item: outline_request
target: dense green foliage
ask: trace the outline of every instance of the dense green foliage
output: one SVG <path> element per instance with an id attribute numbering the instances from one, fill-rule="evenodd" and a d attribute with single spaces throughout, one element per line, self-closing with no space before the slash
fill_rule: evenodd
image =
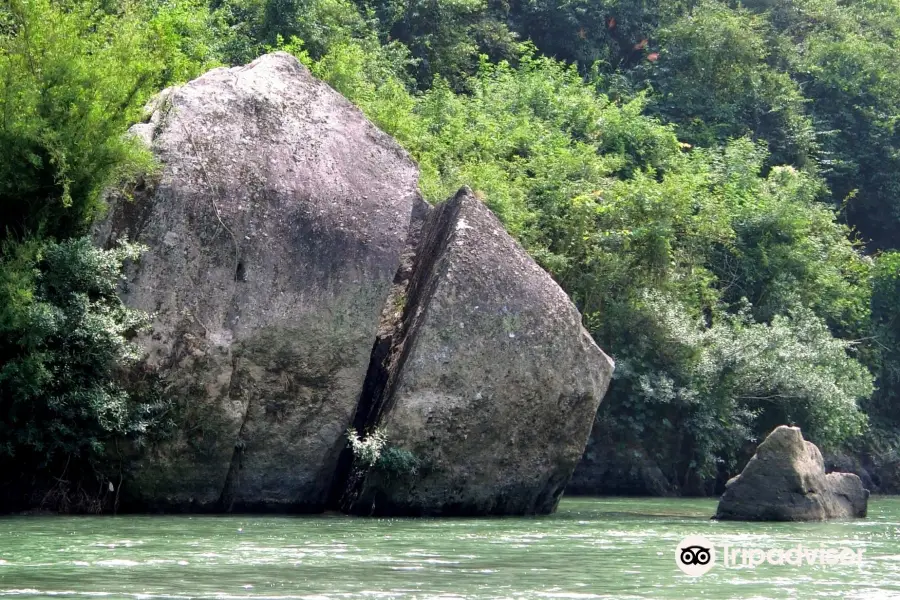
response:
<path id="1" fill-rule="evenodd" d="M 900 242 L 900 178 L 897 121 L 900 86 L 894 60 L 900 35 L 900 8 L 890 0 L 842 2 L 835 0 L 752 0 L 740 5 L 719 0 L 598 0 L 560 3 L 543 0 L 505 3 L 477 2 L 412 2 L 397 10 L 394 2 L 383 0 L 372 5 L 360 3 L 362 15 L 381 17 L 371 21 L 372 35 L 405 43 L 419 63 L 411 71 L 421 86 L 430 87 L 435 74 L 447 79 L 458 92 L 466 89 L 460 71 L 475 72 L 479 52 L 496 59 L 514 59 L 523 41 L 532 40 L 544 55 L 578 64 L 583 74 L 593 70 L 604 76 L 606 90 L 629 98 L 639 90 L 649 91 L 650 111 L 676 126 L 683 142 L 712 146 L 743 135 L 767 141 L 774 164 L 788 164 L 820 173 L 829 184 L 824 193 L 876 248 L 896 247 Z"/>
<path id="2" fill-rule="evenodd" d="M 892 252 L 880 256 L 875 269 L 872 304 L 873 329 L 880 348 L 880 362 L 876 371 L 880 392 L 874 396 L 869 408 L 872 414 L 888 421 L 890 425 L 900 425 L 900 347 L 900 253 Z"/>
<path id="3" fill-rule="evenodd" d="M 117 435 L 142 434 L 152 425 L 157 407 L 144 403 L 135 403 L 116 381 L 115 370 L 138 358 L 137 348 L 126 341 L 126 335 L 148 325 L 147 314 L 125 308 L 117 294 L 123 260 L 136 260 L 143 249 L 126 243 L 109 252 L 93 247 L 88 238 L 76 238 L 59 244 L 48 243 L 35 255 L 36 244 L 23 244 L 2 263 L 0 295 L 4 309 L 0 330 L 0 415 L 0 459 L 15 459 L 20 468 L 64 465 L 71 458 L 99 464 L 107 449 L 105 444 Z"/>
<path id="4" fill-rule="evenodd" d="M 99 193 L 105 185 L 148 166 L 148 155 L 121 135 L 125 128 L 136 119 L 149 96 L 170 81 L 188 78 L 212 55 L 190 30 L 204 28 L 204 22 L 193 22 L 189 7 L 163 9 L 163 5 L 122 3 L 116 10 L 106 10 L 103 2 L 56 3 L 49 0 L 9 0 L 0 11 L 0 126 L 0 230 L 12 230 L 19 234 L 76 235 L 85 229 L 97 209 Z"/>
<path id="5" fill-rule="evenodd" d="M 733 472 L 747 446 L 778 423 L 794 422 L 825 447 L 863 443 L 875 429 L 889 447 L 900 424 L 900 257 L 886 249 L 900 247 L 900 81 L 892 61 L 900 44 L 900 6 L 887 0 L 751 0 L 742 5 L 718 0 L 583 0 L 571 2 L 280 0 L 169 0 L 6 0 L 0 9 L 0 203 L 8 244 L 1 269 L 10 309 L 0 308 L 4 347 L 20 363 L 40 362 L 51 372 L 68 343 L 34 314 L 47 306 L 75 320 L 76 308 L 106 319 L 99 329 L 118 347 L 57 388 L 6 381 L 0 402 L 26 402 L 42 408 L 61 392 L 84 398 L 89 426 L 73 437 L 59 436 L 50 416 L 33 420 L 44 437 L 71 454 L 113 433 L 132 435 L 145 426 L 132 418 L 147 407 L 109 386 L 109 365 L 130 360 L 124 339 L 138 319 L 104 301 L 83 307 L 90 292 L 73 284 L 71 297 L 41 295 L 55 255 L 75 270 L 114 264 L 124 255 L 94 253 L 84 245 L 41 241 L 80 235 L 100 207 L 99 190 L 149 166 L 148 157 L 120 135 L 154 89 L 188 78 L 214 62 L 242 63 L 276 47 L 292 52 L 406 147 L 420 164 L 422 193 L 436 203 L 469 184 L 577 303 L 593 336 L 617 361 L 616 377 L 599 416 L 623 446 L 644 448 L 676 485 Z M 113 281 L 108 267 L 97 280 Z"/>

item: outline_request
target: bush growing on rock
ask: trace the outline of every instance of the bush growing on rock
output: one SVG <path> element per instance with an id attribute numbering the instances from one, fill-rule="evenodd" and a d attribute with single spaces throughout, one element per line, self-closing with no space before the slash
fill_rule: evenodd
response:
<path id="1" fill-rule="evenodd" d="M 358 465 L 366 467 L 371 467 L 377 464 L 382 457 L 382 451 L 384 450 L 387 440 L 383 432 L 378 429 L 373 430 L 362 438 L 353 428 L 349 428 L 346 433 L 350 447 L 353 453 L 354 460 Z"/>
<path id="2" fill-rule="evenodd" d="M 416 476 L 422 466 L 422 460 L 412 452 L 406 449 L 388 445 L 383 451 L 375 465 L 378 469 L 389 477 L 395 477 Z"/>
<path id="3" fill-rule="evenodd" d="M 356 466 L 362 468 L 373 468 L 389 478 L 398 478 L 416 475 L 422 465 L 422 461 L 412 452 L 406 449 L 390 445 L 386 436 L 382 430 L 377 428 L 363 438 L 359 436 L 353 428 L 349 428 L 346 433 Z"/>

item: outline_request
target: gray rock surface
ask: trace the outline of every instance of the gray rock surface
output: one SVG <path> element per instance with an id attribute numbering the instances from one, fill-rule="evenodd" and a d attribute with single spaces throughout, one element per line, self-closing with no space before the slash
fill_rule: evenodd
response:
<path id="1" fill-rule="evenodd" d="M 113 200 L 107 219 L 96 228 L 96 240 L 105 246 L 126 235 L 150 248 L 130 274 L 124 295 L 127 305 L 156 313 L 152 331 L 140 340 L 147 354 L 138 376 L 159 378 L 169 396 L 177 400 L 175 436 L 138 455 L 122 493 L 133 510 L 321 510 L 325 504 L 340 453 L 361 392 L 380 315 L 405 247 L 411 212 L 418 199 L 416 167 L 404 151 L 337 92 L 315 78 L 291 55 L 275 52 L 243 67 L 216 69 L 179 88 L 168 90 L 158 98 L 150 120 L 132 132 L 150 143 L 162 169 L 135 191 L 135 201 Z"/>
<path id="2" fill-rule="evenodd" d="M 765 439 L 740 475 L 730 479 L 720 500 L 715 518 L 725 520 L 780 521 L 808 521 L 866 516 L 869 492 L 856 474 L 834 472 L 826 475 L 822 454 L 814 444 L 804 440 L 798 427 L 779 426 Z"/>
<path id="3" fill-rule="evenodd" d="M 562 290 L 507 233 L 491 211 L 465 189 L 430 213 L 424 225 L 412 272 L 399 302 L 404 308 L 392 332 L 379 369 L 369 375 L 378 384 L 364 396 L 356 423 L 368 430 L 381 429 L 387 437 L 387 451 L 400 451 L 414 459 L 415 472 L 390 464 L 355 470 L 344 494 L 343 509 L 360 514 L 466 515 L 551 513 L 583 451 L 596 411 L 609 383 L 614 365 L 583 329 L 579 313 Z"/>

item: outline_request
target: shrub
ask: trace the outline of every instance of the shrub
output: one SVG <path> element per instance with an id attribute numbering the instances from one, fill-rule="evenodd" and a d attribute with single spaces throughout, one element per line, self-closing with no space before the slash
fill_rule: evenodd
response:
<path id="1" fill-rule="evenodd" d="M 378 469 L 389 477 L 394 478 L 401 478 L 407 476 L 417 476 L 422 465 L 422 461 L 412 452 L 406 449 L 393 446 L 388 446 L 381 454 L 375 465 Z"/>
<path id="2" fill-rule="evenodd" d="M 386 438 L 383 432 L 376 428 L 362 439 L 353 428 L 349 428 L 346 433 L 350 445 L 354 456 L 354 460 L 356 464 L 366 467 L 372 467 L 378 462 L 386 443 Z"/>
<path id="3" fill-rule="evenodd" d="M 124 261 L 137 259 L 143 248 L 124 242 L 111 251 L 94 248 L 87 238 L 79 238 L 60 243 L 22 244 L 8 250 L 0 266 L 0 410 L 0 461 L 26 471 L 57 471 L 67 466 L 100 476 L 109 468 L 108 444 L 119 437 L 141 438 L 161 426 L 165 405 L 135 400 L 118 382 L 118 370 L 133 363 L 139 356 L 138 348 L 127 338 L 148 325 L 150 315 L 124 306 L 117 293 Z"/>

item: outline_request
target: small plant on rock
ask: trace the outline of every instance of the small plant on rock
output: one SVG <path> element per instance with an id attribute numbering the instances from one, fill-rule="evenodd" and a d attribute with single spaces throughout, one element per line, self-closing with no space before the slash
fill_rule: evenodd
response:
<path id="1" fill-rule="evenodd" d="M 360 465 L 368 467 L 372 467 L 378 462 L 387 440 L 385 435 L 382 430 L 376 428 L 367 435 L 364 439 L 359 436 L 353 427 L 347 429 L 346 434 L 354 456 L 355 462 Z"/>
<path id="2" fill-rule="evenodd" d="M 398 478 L 406 476 L 414 476 L 418 474 L 422 463 L 421 459 L 412 452 L 406 449 L 393 446 L 388 446 L 381 454 L 375 466 L 386 475 L 391 478 Z"/>

